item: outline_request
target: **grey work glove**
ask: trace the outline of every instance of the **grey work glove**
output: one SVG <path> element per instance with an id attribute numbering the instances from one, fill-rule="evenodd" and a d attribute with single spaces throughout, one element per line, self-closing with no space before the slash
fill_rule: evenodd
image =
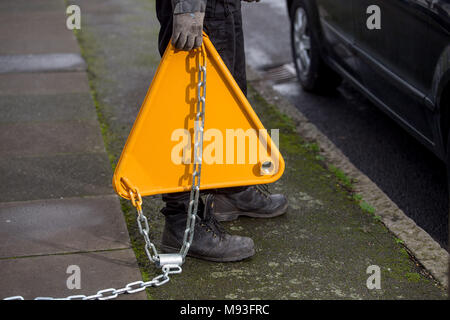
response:
<path id="1" fill-rule="evenodd" d="M 202 45 L 202 40 L 203 22 L 205 14 L 204 12 L 194 12 L 192 13 L 182 13 L 173 15 L 173 22 L 172 43 L 176 49 L 182 50 L 189 51 Z"/>

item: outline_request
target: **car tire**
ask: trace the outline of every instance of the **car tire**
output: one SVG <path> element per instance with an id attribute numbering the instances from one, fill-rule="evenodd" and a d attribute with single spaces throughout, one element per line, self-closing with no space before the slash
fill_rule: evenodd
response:
<path id="1" fill-rule="evenodd" d="M 293 58 L 298 79 L 304 90 L 317 93 L 326 93 L 334 90 L 341 82 L 342 78 L 324 62 L 320 54 L 320 48 L 315 38 L 311 33 L 311 28 L 316 26 L 311 26 L 310 21 L 313 21 L 310 16 L 303 0 L 293 0 L 290 10 L 291 32 L 291 43 Z"/>

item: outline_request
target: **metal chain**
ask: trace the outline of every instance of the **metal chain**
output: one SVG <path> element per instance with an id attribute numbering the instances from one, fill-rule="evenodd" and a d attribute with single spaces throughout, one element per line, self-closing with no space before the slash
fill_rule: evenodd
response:
<path id="1" fill-rule="evenodd" d="M 195 223 L 197 216 L 199 196 L 200 196 L 200 184 L 202 160 L 203 144 L 203 139 L 205 116 L 206 86 L 206 55 L 204 45 L 202 45 L 201 53 L 201 57 L 199 57 L 199 65 L 197 89 L 197 97 L 198 97 L 195 117 L 194 138 L 194 159 L 192 179 L 192 184 L 190 194 L 186 227 L 183 239 L 183 245 L 180 251 L 184 262 L 185 258 L 193 240 L 194 234 Z"/>
<path id="2" fill-rule="evenodd" d="M 118 289 L 110 288 L 98 291 L 95 295 L 85 296 L 87 295 L 74 295 L 63 298 L 43 297 L 37 297 L 33 300 L 108 300 L 116 298 L 122 294 L 131 294 L 143 291 L 148 287 L 158 287 L 166 283 L 170 280 L 169 274 L 178 274 L 182 272 L 181 267 L 178 266 L 178 270 L 173 270 L 173 266 L 163 266 L 162 269 L 163 273 L 157 276 L 150 281 L 145 282 L 143 281 L 137 281 L 129 283 L 125 287 Z M 6 300 L 24 300 L 23 296 L 14 296 L 3 299 Z"/>
<path id="3" fill-rule="evenodd" d="M 133 186 L 125 177 L 120 180 L 128 191 L 131 202 L 137 211 L 137 222 L 140 234 L 143 236 L 145 243 L 144 249 L 149 260 L 157 266 L 161 268 L 163 273 L 146 282 L 142 281 L 137 281 L 129 283 L 124 287 L 119 289 L 111 288 L 98 291 L 95 295 L 88 296 L 84 295 L 73 295 L 65 298 L 37 297 L 33 300 L 108 300 L 117 298 L 120 294 L 131 294 L 143 291 L 149 287 L 159 287 L 170 281 L 170 274 L 180 274 L 182 270 L 181 266 L 185 261 L 186 256 L 192 243 L 194 235 L 195 223 L 197 217 L 198 205 L 200 194 L 200 184 L 203 146 L 203 138 L 205 115 L 206 89 L 206 51 L 203 43 L 202 45 L 199 57 L 199 65 L 197 89 L 197 94 L 198 98 L 195 118 L 194 137 L 194 159 L 191 190 L 187 218 L 186 227 L 183 238 L 183 244 L 178 254 L 159 254 L 155 246 L 151 241 L 149 235 L 150 231 L 147 217 L 144 214 L 142 208 L 142 198 L 137 188 Z M 23 296 L 11 296 L 2 300 L 24 300 Z"/>

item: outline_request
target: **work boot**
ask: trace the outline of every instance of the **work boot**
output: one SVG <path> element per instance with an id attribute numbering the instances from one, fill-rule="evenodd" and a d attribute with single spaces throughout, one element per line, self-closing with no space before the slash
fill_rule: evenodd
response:
<path id="1" fill-rule="evenodd" d="M 227 233 L 215 218 L 213 214 L 214 204 L 214 195 L 207 195 L 203 211 L 197 218 L 195 225 L 195 231 L 192 243 L 187 255 L 193 257 L 206 260 L 218 262 L 224 262 L 239 261 L 249 257 L 253 256 L 255 252 L 252 238 L 231 235 Z M 162 237 L 162 250 L 167 253 L 177 252 L 181 248 L 186 225 L 187 215 L 185 211 L 179 213 L 166 216 L 165 225 Z M 199 204 L 199 213 L 200 211 L 200 203 Z"/>
<path id="2" fill-rule="evenodd" d="M 236 219 L 240 216 L 245 216 L 257 218 L 272 218 L 283 214 L 287 211 L 288 203 L 286 197 L 281 194 L 270 194 L 266 185 L 258 185 L 254 186 L 251 186 L 242 191 L 234 193 L 223 193 L 215 195 L 215 209 L 214 214 L 218 221 L 231 221 Z"/>

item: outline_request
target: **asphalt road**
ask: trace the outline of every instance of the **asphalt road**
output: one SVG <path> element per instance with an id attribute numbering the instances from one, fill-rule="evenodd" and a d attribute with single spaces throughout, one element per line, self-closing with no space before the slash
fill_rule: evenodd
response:
<path id="1" fill-rule="evenodd" d="M 275 66 L 283 66 L 276 69 L 279 76 L 273 87 L 286 97 L 339 148 L 350 160 L 355 165 L 383 190 L 403 211 L 434 238 L 441 246 L 446 247 L 448 236 L 448 201 L 445 165 L 436 157 L 381 111 L 345 82 L 338 89 L 335 95 L 323 97 L 304 92 L 292 74 L 292 64 L 290 44 L 289 23 L 286 6 L 284 0 L 264 0 L 259 3 L 243 4 L 244 25 L 247 57 L 247 63 L 253 68 L 261 70 L 272 70 Z"/>

